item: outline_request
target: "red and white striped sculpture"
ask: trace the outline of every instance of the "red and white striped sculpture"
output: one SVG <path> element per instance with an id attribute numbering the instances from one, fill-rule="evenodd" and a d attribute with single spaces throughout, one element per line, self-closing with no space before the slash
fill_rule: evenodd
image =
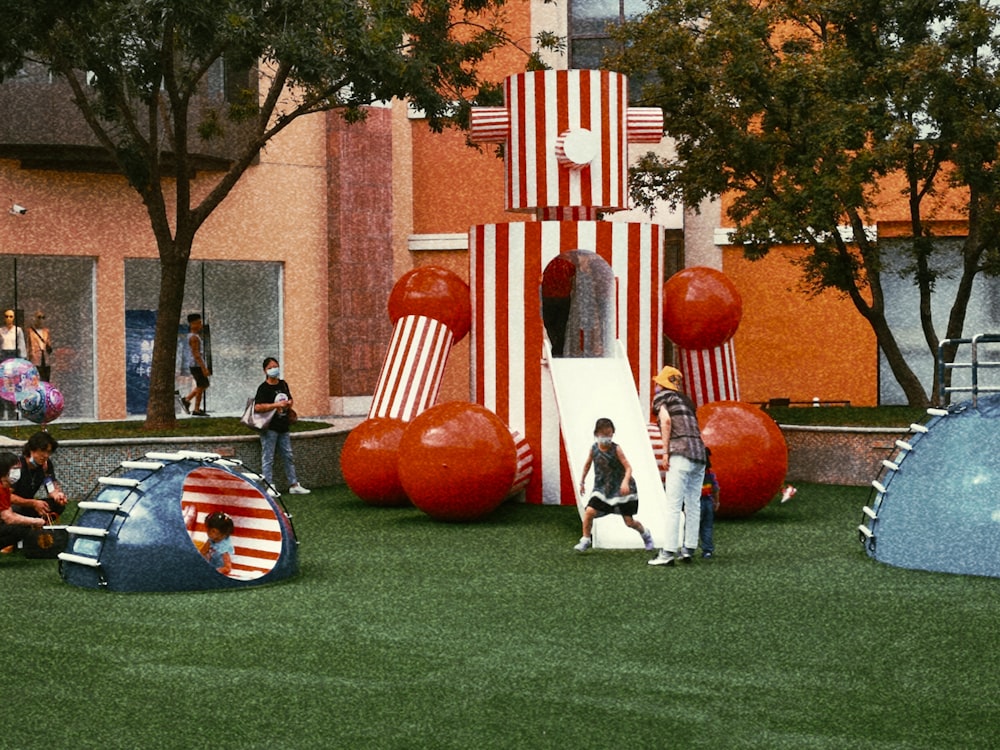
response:
<path id="1" fill-rule="evenodd" d="M 560 420 L 547 370 L 542 365 L 545 332 L 540 312 L 539 282 L 548 263 L 561 254 L 574 250 L 592 251 L 609 264 L 616 278 L 614 336 L 624 344 L 640 399 L 650 402 L 651 380 L 662 360 L 660 340 L 661 298 L 659 284 L 664 235 L 660 225 L 599 220 L 600 214 L 627 209 L 628 143 L 658 143 L 662 137 L 662 114 L 659 109 L 629 107 L 627 78 L 617 73 L 595 70 L 529 71 L 505 79 L 506 106 L 473 109 L 470 139 L 482 143 L 502 143 L 505 147 L 506 209 L 533 213 L 537 221 L 480 225 L 470 228 L 470 283 L 473 303 L 472 340 L 473 399 L 496 413 L 529 441 L 534 455 L 534 471 L 525 492 L 528 502 L 573 504 L 577 501 L 560 434 Z"/>

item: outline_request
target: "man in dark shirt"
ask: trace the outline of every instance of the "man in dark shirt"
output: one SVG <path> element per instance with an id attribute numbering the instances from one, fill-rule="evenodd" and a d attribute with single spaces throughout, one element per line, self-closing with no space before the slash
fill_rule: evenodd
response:
<path id="1" fill-rule="evenodd" d="M 66 507 L 67 498 L 56 479 L 54 466 L 51 456 L 59 446 L 56 441 L 48 432 L 40 431 L 33 434 L 23 447 L 20 462 L 21 474 L 19 479 L 12 487 L 12 505 L 19 508 L 23 514 L 28 516 L 48 518 L 51 522 L 55 522 Z M 36 495 L 44 485 L 47 497 L 37 500 Z"/>

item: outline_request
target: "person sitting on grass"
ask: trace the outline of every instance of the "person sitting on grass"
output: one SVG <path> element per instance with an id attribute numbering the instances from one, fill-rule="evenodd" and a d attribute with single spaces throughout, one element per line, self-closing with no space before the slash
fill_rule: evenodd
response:
<path id="1" fill-rule="evenodd" d="M 4 553 L 14 552 L 15 546 L 24 539 L 32 527 L 42 527 L 48 523 L 48 518 L 24 516 L 14 511 L 11 505 L 12 487 L 20 477 L 19 457 L 12 453 L 5 452 L 0 454 L 0 546 Z"/>
<path id="2" fill-rule="evenodd" d="M 594 470 L 594 487 L 583 517 L 583 535 L 574 549 L 583 553 L 592 546 L 592 524 L 596 517 L 611 514 L 621 515 L 626 525 L 640 533 L 646 550 L 652 550 L 654 545 L 651 533 L 634 517 L 638 509 L 637 490 L 631 467 L 621 447 L 612 441 L 615 431 L 614 423 L 608 418 L 601 418 L 596 421 L 594 432 L 596 439 L 586 460 L 582 471 L 580 487 L 581 496 L 585 491 L 585 480 L 593 464 Z"/>

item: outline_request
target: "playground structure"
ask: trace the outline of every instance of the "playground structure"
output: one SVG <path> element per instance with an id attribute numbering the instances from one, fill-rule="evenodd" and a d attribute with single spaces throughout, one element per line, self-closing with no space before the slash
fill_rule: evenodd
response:
<path id="1" fill-rule="evenodd" d="M 298 543 L 289 515 L 262 476 L 243 467 L 242 463 L 211 453 L 180 451 L 173 453 L 147 453 L 142 460 L 122 461 L 117 475 L 102 477 L 89 497 L 79 503 L 75 521 L 64 529 L 69 534 L 66 550 L 58 555 L 61 577 L 72 585 L 116 591 L 181 591 L 242 588 L 284 580 L 298 573 Z M 207 538 L 204 519 L 217 510 L 233 518 L 234 528 L 231 538 L 235 546 L 231 573 L 220 573 L 202 557 L 199 547 Z"/>
<path id="2" fill-rule="evenodd" d="M 374 506 L 413 502 L 433 516 L 455 521 L 461 499 L 485 493 L 494 499 L 510 470 L 496 471 L 488 489 L 466 475 L 456 487 L 440 478 L 454 476 L 470 433 L 453 428 L 473 416 L 453 413 L 425 434 L 449 435 L 450 447 L 424 445 L 411 434 L 444 405 L 434 405 L 447 352 L 467 331 L 471 333 L 471 401 L 505 425 L 516 442 L 517 473 L 508 495 L 523 490 L 526 502 L 585 506 L 587 496 L 576 493 L 597 417 L 612 417 L 616 436 L 632 463 L 641 502 L 638 519 L 662 538 L 665 504 L 660 467 L 663 449 L 657 426 L 649 424 L 652 379 L 663 363 L 662 330 L 673 320 L 686 348 L 682 363 L 696 404 L 739 399 L 731 340 L 742 314 L 739 294 L 723 274 L 708 268 L 686 269 L 668 289 L 661 288 L 664 235 L 660 225 L 606 220 L 605 215 L 627 208 L 628 144 L 657 143 L 662 139 L 662 114 L 658 109 L 628 107 L 628 79 L 616 73 L 594 70 L 532 71 L 505 79 L 505 106 L 473 108 L 470 138 L 475 142 L 504 144 L 506 210 L 531 214 L 533 221 L 475 225 L 469 231 L 469 285 L 438 269 L 420 268 L 402 277 L 390 297 L 390 315 L 395 327 L 368 420 L 351 433 L 342 453 L 343 478 L 355 493 Z M 614 518 L 598 518 L 593 529 L 594 547 L 637 547 L 639 538 Z M 784 476 L 788 456 L 779 431 L 774 451 L 765 456 L 777 473 L 753 510 L 772 499 Z M 730 440 L 731 408 L 716 419 L 715 440 L 720 444 Z M 752 445 L 752 474 L 761 474 L 759 445 Z M 511 445 L 503 438 L 497 449 L 509 467 Z M 727 492 L 730 502 L 741 495 L 735 474 Z M 422 450 L 423 462 L 408 456 L 415 446 Z M 671 317 L 665 316 L 665 299 L 673 300 Z M 420 485 L 418 503 L 408 489 Z M 753 415 L 776 427 L 757 409 Z M 429 497 L 432 485 L 441 498 Z"/>
<path id="3" fill-rule="evenodd" d="M 1000 497 L 995 490 L 1000 479 L 1000 387 L 982 384 L 980 376 L 989 370 L 1000 368 L 1000 334 L 982 334 L 968 338 L 941 341 L 938 354 L 941 402 L 947 404 L 952 394 L 969 394 L 969 398 L 942 408 L 928 409 L 928 418 L 921 424 L 912 424 L 909 435 L 895 443 L 895 448 L 872 483 L 872 494 L 858 529 L 859 538 L 870 558 L 898 567 L 959 574 L 1000 577 Z M 958 353 L 971 349 L 969 360 L 944 363 L 943 352 L 949 347 L 958 347 Z M 945 385 L 960 378 L 961 384 Z"/>

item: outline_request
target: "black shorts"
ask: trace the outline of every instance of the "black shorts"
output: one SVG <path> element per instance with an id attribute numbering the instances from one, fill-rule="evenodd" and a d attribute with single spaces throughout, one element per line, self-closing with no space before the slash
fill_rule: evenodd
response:
<path id="1" fill-rule="evenodd" d="M 204 389 L 210 387 L 210 380 L 203 372 L 201 367 L 193 366 L 189 368 L 197 386 Z"/>
<path id="2" fill-rule="evenodd" d="M 623 516 L 634 516 L 638 510 L 638 499 L 636 495 L 631 495 L 629 500 L 613 504 L 608 503 L 596 496 L 592 496 L 588 502 L 588 506 L 593 508 L 601 515 L 615 514 Z"/>

